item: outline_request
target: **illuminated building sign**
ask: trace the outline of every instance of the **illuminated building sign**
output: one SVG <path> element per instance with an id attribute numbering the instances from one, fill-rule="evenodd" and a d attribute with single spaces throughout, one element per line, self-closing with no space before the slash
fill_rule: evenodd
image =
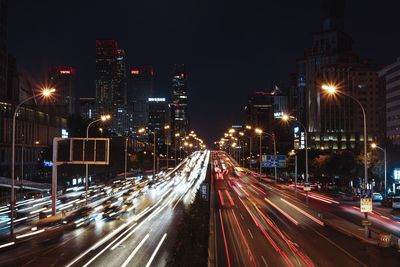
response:
<path id="1" fill-rule="evenodd" d="M 59 73 L 62 74 L 69 74 L 67 75 L 71 74 L 71 71 L 69 70 L 60 70 Z"/>
<path id="2" fill-rule="evenodd" d="M 395 167 L 393 176 L 395 181 L 400 181 L 400 168 L 396 168 Z"/>
<path id="3" fill-rule="evenodd" d="M 305 147 L 305 136 L 304 132 L 300 132 L 300 128 L 298 127 L 294 127 L 294 148 L 297 149 L 304 149 Z"/>
<path id="4" fill-rule="evenodd" d="M 69 136 L 69 134 L 67 130 L 66 129 L 62 129 L 61 132 L 61 137 L 64 138 L 68 138 Z"/>
<path id="5" fill-rule="evenodd" d="M 148 98 L 148 102 L 164 102 L 167 100 L 164 98 Z"/>
<path id="6" fill-rule="evenodd" d="M 136 75 L 137 75 L 141 72 L 139 70 L 133 69 L 135 70 L 131 70 L 131 74 Z"/>
<path id="7" fill-rule="evenodd" d="M 284 113 L 282 112 L 274 112 L 274 118 L 279 118 L 283 117 Z"/>

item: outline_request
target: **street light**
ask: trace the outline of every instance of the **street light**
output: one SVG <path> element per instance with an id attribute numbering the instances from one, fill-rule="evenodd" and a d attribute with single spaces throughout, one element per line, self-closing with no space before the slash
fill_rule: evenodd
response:
<path id="1" fill-rule="evenodd" d="M 372 143 L 371 146 L 372 149 L 377 149 L 383 152 L 384 154 L 384 197 L 386 201 L 387 195 L 387 156 L 386 149 L 379 146 L 375 143 Z"/>
<path id="2" fill-rule="evenodd" d="M 91 125 L 100 121 L 104 122 L 112 118 L 111 117 L 111 116 L 107 114 L 108 115 L 101 115 L 100 118 L 89 123 L 86 129 L 86 138 L 89 138 L 89 129 Z M 88 188 L 88 182 L 89 184 L 88 175 L 88 164 L 85 164 L 85 197 L 87 202 Z M 85 155 L 85 148 L 86 146 L 84 144 L 83 149 L 83 155 Z M 87 140 L 86 141 L 87 143 Z"/>
<path id="3" fill-rule="evenodd" d="M 364 190 L 365 194 L 367 193 L 368 175 L 367 153 L 367 134 L 366 117 L 366 113 L 364 108 L 360 101 L 358 99 L 351 95 L 338 90 L 338 86 L 334 84 L 330 83 L 331 84 L 323 84 L 321 87 L 327 94 L 332 96 L 338 94 L 346 96 L 350 98 L 356 102 L 360 107 L 362 111 L 363 115 L 364 140 Z M 365 236 L 368 237 L 369 235 L 368 227 L 369 226 L 365 225 Z M 368 214 L 369 213 L 365 212 L 365 220 L 369 219 L 368 218 Z"/>
<path id="4" fill-rule="evenodd" d="M 366 118 L 366 114 L 365 110 L 363 106 L 359 100 L 353 96 L 338 90 L 338 86 L 334 84 L 330 83 L 331 84 L 323 84 L 321 87 L 327 94 L 332 96 L 337 94 L 346 96 L 350 98 L 356 102 L 360 107 L 362 111 L 363 115 L 364 141 L 364 190 L 368 189 L 367 188 L 368 180 L 368 174 L 367 153 L 367 133 Z"/>
<path id="5" fill-rule="evenodd" d="M 262 173 L 262 133 L 263 133 L 262 129 L 258 128 L 256 128 L 255 131 L 256 134 L 259 134 L 259 172 L 261 176 Z"/>
<path id="6" fill-rule="evenodd" d="M 303 129 L 305 133 L 305 173 L 306 183 L 308 183 L 309 174 L 308 173 L 308 136 L 306 127 L 298 120 L 294 117 L 287 114 L 283 114 L 281 118 L 284 122 L 288 122 L 293 121 L 299 124 Z"/>
<path id="7" fill-rule="evenodd" d="M 51 88 L 44 88 L 38 93 L 34 94 L 31 96 L 25 99 L 17 105 L 15 109 L 13 114 L 12 129 L 12 153 L 11 158 L 12 156 L 11 163 L 11 201 L 10 206 L 11 212 L 10 217 L 10 234 L 13 235 L 14 233 L 14 226 L 13 222 L 14 217 L 15 197 L 15 191 L 14 193 L 15 187 L 15 138 L 16 118 L 17 114 L 22 105 L 27 102 L 37 97 L 50 98 L 56 90 L 57 89 Z"/>
<path id="8" fill-rule="evenodd" d="M 150 134 L 153 134 L 153 178 L 155 177 L 156 171 L 156 131 L 149 131 Z M 138 131 L 138 133 L 142 134 L 146 132 L 146 129 L 144 128 L 140 128 Z"/>
<path id="9" fill-rule="evenodd" d="M 177 139 L 179 139 L 180 135 L 180 133 L 175 133 L 175 137 L 174 142 L 175 140 L 174 144 L 175 148 L 175 166 L 177 166 Z M 179 143 L 179 147 L 181 146 Z M 179 142 L 180 144 L 180 139 Z M 180 150 L 181 152 L 181 149 Z"/>
<path id="10" fill-rule="evenodd" d="M 168 171 L 169 163 L 169 138 L 170 138 L 168 133 L 168 141 L 166 141 L 167 151 L 167 169 Z M 165 125 L 164 128 L 165 131 L 169 132 L 170 127 L 169 125 Z"/>
<path id="11" fill-rule="evenodd" d="M 260 129 L 258 128 L 255 129 L 256 134 L 259 134 L 260 136 L 260 175 L 261 173 L 261 143 L 262 145 L 261 138 L 263 134 L 264 134 L 272 138 L 273 142 L 274 158 L 276 162 L 277 158 L 276 143 L 275 137 L 274 135 L 270 133 L 264 132 Z M 277 168 L 276 163 L 275 161 L 274 173 L 275 183 L 277 183 Z"/>

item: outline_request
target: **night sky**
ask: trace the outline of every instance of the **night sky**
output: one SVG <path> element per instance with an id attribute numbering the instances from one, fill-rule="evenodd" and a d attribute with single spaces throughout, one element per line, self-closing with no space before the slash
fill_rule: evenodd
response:
<path id="1" fill-rule="evenodd" d="M 320 1 L 316 0 L 300 1 L 296 0 L 288 1 L 244 0 L 240 1 L 192 0 L 113 0 L 70 0 L 66 1 L 48 0 L 9 0 L 9 50 L 17 59 L 20 68 L 32 74 L 38 82 L 44 79 L 47 68 L 53 65 L 69 65 L 75 67 L 78 73 L 78 91 L 81 96 L 94 96 L 95 46 L 95 39 L 108 38 L 118 40 L 120 47 L 126 50 L 129 64 L 152 64 L 156 69 L 156 96 L 170 97 L 171 86 L 170 81 L 172 63 L 186 63 L 188 68 L 191 126 L 210 143 L 220 136 L 228 126 L 244 121 L 244 106 L 250 93 L 262 90 L 270 90 L 275 83 L 282 88 L 288 85 L 289 74 L 295 71 L 295 60 L 303 55 L 303 51 L 311 45 L 311 33 L 321 29 Z M 355 50 L 363 57 L 379 64 L 391 64 L 400 54 L 400 23 L 398 19 L 400 1 L 390 0 L 373 1 L 351 0 L 346 9 L 346 30 L 355 40 Z"/>

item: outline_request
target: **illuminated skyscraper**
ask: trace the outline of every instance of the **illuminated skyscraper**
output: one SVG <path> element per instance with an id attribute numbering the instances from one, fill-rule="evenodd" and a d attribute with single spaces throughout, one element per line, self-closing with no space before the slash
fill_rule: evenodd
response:
<path id="1" fill-rule="evenodd" d="M 96 96 L 99 114 L 104 113 L 110 113 L 113 118 L 111 121 L 110 130 L 118 135 L 123 135 L 129 131 L 129 117 L 126 98 L 126 60 L 124 50 L 118 48 L 118 43 L 114 40 L 96 40 Z"/>
<path id="2" fill-rule="evenodd" d="M 70 67 L 51 67 L 48 72 L 49 85 L 56 88 L 57 95 L 54 99 L 54 105 L 56 105 L 58 111 L 62 111 L 65 115 L 70 115 L 76 112 L 75 86 L 75 76 L 76 72 L 74 68 Z"/>
<path id="3" fill-rule="evenodd" d="M 171 120 L 174 133 L 178 133 L 183 136 L 187 135 L 189 130 L 188 103 L 187 80 L 186 68 L 184 64 L 175 64 L 173 69 L 172 86 Z"/>
<path id="4" fill-rule="evenodd" d="M 128 106 L 132 111 L 133 119 L 133 126 L 134 130 L 141 129 L 139 128 L 147 127 L 149 118 L 148 100 L 153 94 L 153 82 L 154 72 L 152 66 L 137 66 L 131 68 L 129 75 L 130 77 L 129 81 L 128 100 Z"/>
<path id="5" fill-rule="evenodd" d="M 353 40 L 344 30 L 344 0 L 325 0 L 322 7 L 323 19 L 322 31 L 313 34 L 312 48 L 306 50 L 302 59 L 298 60 L 297 85 L 297 118 L 306 125 L 311 135 L 309 144 L 315 149 L 355 149 L 362 140 L 363 120 L 362 112 L 357 104 L 351 98 L 342 96 L 332 99 L 322 92 L 321 86 L 326 83 L 335 83 L 340 90 L 357 98 L 365 108 L 368 121 L 367 126 L 370 140 L 381 137 L 383 125 L 379 114 L 383 112 L 384 101 L 383 94 L 383 87 L 377 74 L 377 69 L 371 66 L 368 62 L 361 60 L 353 49 Z"/>

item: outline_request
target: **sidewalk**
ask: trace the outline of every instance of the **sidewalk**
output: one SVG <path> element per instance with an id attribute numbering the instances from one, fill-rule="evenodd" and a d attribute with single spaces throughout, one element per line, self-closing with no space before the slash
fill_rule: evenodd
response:
<path id="1" fill-rule="evenodd" d="M 365 237 L 364 228 L 361 226 L 352 223 L 348 221 L 331 214 L 326 214 L 324 219 L 323 220 L 326 226 L 333 228 L 341 232 L 346 235 L 357 238 L 358 239 L 366 243 L 368 243 L 374 245 L 379 245 L 379 233 L 377 233 L 373 231 L 371 231 L 371 238 L 367 238 Z"/>

